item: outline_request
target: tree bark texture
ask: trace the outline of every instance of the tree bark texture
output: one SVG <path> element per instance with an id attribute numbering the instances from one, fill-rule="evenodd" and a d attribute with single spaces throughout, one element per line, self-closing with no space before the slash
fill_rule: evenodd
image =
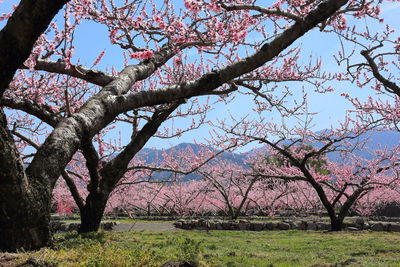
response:
<path id="1" fill-rule="evenodd" d="M 11 134 L 7 127 L 6 115 L 0 105 L 0 251 L 15 251 L 19 249 L 30 250 L 45 246 L 49 240 L 49 224 L 50 214 L 51 188 L 47 178 L 38 176 L 34 178 L 27 176 Z M 22 0 L 17 8 L 7 22 L 6 26 L 0 31 L 0 100 L 17 70 L 29 56 L 34 45 L 39 36 L 44 32 L 53 18 L 68 0 Z"/>
<path id="2" fill-rule="evenodd" d="M 0 109 L 0 251 L 15 251 L 19 249 L 23 249 L 27 250 L 40 248 L 46 245 L 49 239 L 49 224 L 51 192 L 49 187 L 42 181 L 29 181 L 24 171 L 23 165 L 11 134 L 7 127 L 6 117 L 1 107 Z"/>
<path id="3" fill-rule="evenodd" d="M 80 210 L 81 224 L 79 229 L 79 233 L 83 233 L 92 232 L 98 231 L 100 226 L 101 222 L 108 198 L 108 196 L 100 192 L 90 192 L 86 200 L 84 207 Z"/>

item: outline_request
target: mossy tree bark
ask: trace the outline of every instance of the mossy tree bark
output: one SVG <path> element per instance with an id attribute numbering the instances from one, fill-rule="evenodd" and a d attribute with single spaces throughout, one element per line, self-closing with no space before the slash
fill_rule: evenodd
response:
<path id="1" fill-rule="evenodd" d="M 7 127 L 6 115 L 0 105 L 0 251 L 14 251 L 20 249 L 28 250 L 42 247 L 49 242 L 49 218 L 50 214 L 51 184 L 45 177 L 33 178 L 26 173 L 12 136 Z M 44 32 L 53 18 L 68 0 L 22 0 L 13 14 L 8 20 L 6 25 L 0 32 L 0 99 L 2 97 L 17 70 L 29 56 L 34 45 L 39 36 Z"/>
<path id="2" fill-rule="evenodd" d="M 48 185 L 45 181 L 35 180 L 30 180 L 26 174 L 17 149 L 11 134 L 7 127 L 7 123 L 4 111 L 0 107 L 0 209 L 0 251 L 15 251 L 19 249 L 29 250 L 39 248 L 47 244 L 49 237 L 49 227 L 50 203 L 51 191 Z"/>

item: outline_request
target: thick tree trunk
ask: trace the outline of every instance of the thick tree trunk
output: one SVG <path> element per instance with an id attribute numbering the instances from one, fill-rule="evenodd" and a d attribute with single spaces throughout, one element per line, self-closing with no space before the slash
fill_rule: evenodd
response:
<path id="1" fill-rule="evenodd" d="M 100 225 L 106 205 L 108 197 L 104 194 L 97 192 L 90 192 L 86 200 L 85 206 L 80 210 L 81 224 L 79 229 L 79 233 L 95 232 L 99 230 Z"/>
<path id="2" fill-rule="evenodd" d="M 48 244 L 50 236 L 49 227 L 50 213 L 49 206 L 49 202 L 44 199 L 38 200 L 34 197 L 28 197 L 24 194 L 16 193 L 17 185 L 10 183 L 5 186 L 2 182 L 0 192 L 1 197 L 0 220 L 0 251 L 14 252 L 18 250 L 31 250 L 38 249 Z M 10 185 L 14 189 L 10 191 Z"/>
<path id="3" fill-rule="evenodd" d="M 0 251 L 15 251 L 19 249 L 30 250 L 45 246 L 49 240 L 49 229 L 51 186 L 45 177 L 39 176 L 34 179 L 27 176 L 12 137 L 7 127 L 6 115 L 0 106 Z M 28 57 L 37 39 L 45 30 L 52 19 L 68 0 L 22 0 L 5 26 L 0 32 L 0 99 L 6 90 L 16 71 Z"/>
<path id="4" fill-rule="evenodd" d="M 26 175 L 15 144 L 11 134 L 7 127 L 6 116 L 0 107 L 0 251 L 15 251 L 19 249 L 29 250 L 39 248 L 47 244 L 49 237 L 50 191 L 49 186 L 42 180 L 29 181 Z"/>
<path id="5" fill-rule="evenodd" d="M 330 218 L 331 227 L 331 231 L 341 231 L 342 229 L 344 217 L 336 216 L 336 214 L 334 208 L 335 207 L 330 206 L 328 207 L 326 207 L 328 214 Z"/>
<path id="6" fill-rule="evenodd" d="M 232 206 L 228 204 L 227 203 L 228 209 L 228 216 L 233 220 L 237 219 L 239 214 L 236 209 Z"/>
<path id="7" fill-rule="evenodd" d="M 333 219 L 331 217 L 331 231 L 341 231 L 343 227 L 343 219 L 335 217 L 337 218 Z"/>
<path id="8" fill-rule="evenodd" d="M 333 207 L 329 207 L 331 208 L 327 208 L 328 214 L 330 218 L 331 227 L 331 231 L 341 231 L 342 229 L 344 217 L 336 216 L 336 214 Z"/>

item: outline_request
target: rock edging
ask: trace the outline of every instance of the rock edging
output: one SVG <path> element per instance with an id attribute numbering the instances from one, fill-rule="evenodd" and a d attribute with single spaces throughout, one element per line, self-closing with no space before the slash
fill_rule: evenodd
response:
<path id="1" fill-rule="evenodd" d="M 50 223 L 50 229 L 51 233 L 65 232 L 72 231 L 78 231 L 79 227 L 80 227 L 80 223 L 70 222 L 53 221 L 51 222 Z M 114 228 L 117 224 L 116 222 L 102 222 L 99 228 L 107 231 L 115 229 Z"/>
<path id="2" fill-rule="evenodd" d="M 190 230 L 230 230 L 253 231 L 262 231 L 285 230 L 330 230 L 330 223 L 315 221 L 307 221 L 303 220 L 299 221 L 266 222 L 251 222 L 246 220 L 232 221 L 198 219 L 199 220 L 179 220 L 174 223 L 175 228 Z M 353 223 L 343 223 L 343 230 L 354 231 L 365 230 L 395 232 L 400 232 L 400 223 L 391 223 L 381 222 L 367 223 L 362 220 L 357 220 Z"/>

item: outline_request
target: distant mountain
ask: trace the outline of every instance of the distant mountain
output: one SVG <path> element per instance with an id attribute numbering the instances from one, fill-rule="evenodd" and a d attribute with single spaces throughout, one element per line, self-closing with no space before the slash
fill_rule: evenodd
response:
<path id="1" fill-rule="evenodd" d="M 376 130 L 372 130 L 356 139 L 350 140 L 351 143 L 356 144 L 356 142 L 366 142 L 365 149 L 359 150 L 354 151 L 355 154 L 363 158 L 370 159 L 374 150 L 386 148 L 390 149 L 400 144 L 400 132 L 392 130 L 380 131 Z M 336 161 L 341 160 L 340 156 L 338 152 L 331 152 L 328 156 L 331 160 Z"/>
<path id="2" fill-rule="evenodd" d="M 158 162 L 158 163 L 162 162 L 163 158 L 163 153 L 170 154 L 174 154 L 178 155 L 181 152 L 185 150 L 190 149 L 198 156 L 199 152 L 206 148 L 212 150 L 214 149 L 211 147 L 205 147 L 201 145 L 190 143 L 181 143 L 177 145 L 168 149 L 145 148 L 141 150 L 138 154 L 138 156 L 144 159 L 147 164 Z M 247 155 L 246 154 L 242 154 L 230 152 L 224 152 L 220 155 L 224 160 L 228 160 L 240 164 L 244 162 Z M 218 151 L 216 148 L 215 150 L 217 153 Z"/>
<path id="3" fill-rule="evenodd" d="M 385 148 L 390 149 L 400 144 L 400 132 L 392 130 L 372 130 L 365 133 L 354 139 L 347 139 L 350 143 L 354 145 L 358 143 L 362 144 L 365 143 L 364 149 L 360 150 L 354 150 L 353 153 L 363 158 L 368 159 L 372 157 L 374 151 L 380 148 L 382 149 Z M 328 158 L 333 161 L 339 161 L 342 159 L 339 152 L 331 152 L 328 154 Z M 310 143 L 311 146 L 316 147 L 321 147 L 322 143 L 320 142 Z M 292 141 L 283 141 L 283 144 L 289 145 Z M 315 133 L 321 134 L 325 131 L 329 132 L 329 130 L 322 130 Z"/>
<path id="4" fill-rule="evenodd" d="M 372 153 L 375 149 L 387 147 L 388 149 L 392 148 L 400 143 L 400 132 L 394 131 L 371 131 L 366 134 L 361 135 L 358 139 L 351 140 L 352 143 L 366 141 L 366 149 L 359 151 L 353 151 L 358 155 L 365 158 L 370 158 Z M 170 154 L 170 153 L 178 155 L 182 151 L 186 149 L 192 149 L 197 154 L 204 148 L 203 146 L 191 143 L 182 143 L 171 148 L 164 150 L 152 148 L 145 148 L 137 155 L 144 159 L 146 164 L 161 163 L 163 159 L 163 152 Z M 219 156 L 224 159 L 245 167 L 247 166 L 245 161 L 247 157 L 255 152 L 260 150 L 260 148 L 256 148 L 248 152 L 240 154 L 231 152 L 224 152 Z M 336 161 L 340 161 L 341 159 L 338 152 L 333 152 L 328 154 L 329 159 Z M 168 179 L 169 174 L 164 172 L 156 173 L 154 178 L 161 179 Z M 184 180 L 201 179 L 197 174 L 190 174 L 185 177 Z M 315 146 L 319 146 L 318 144 L 314 144 Z M 209 149 L 213 148 L 207 147 Z"/>
<path id="5" fill-rule="evenodd" d="M 163 153 L 179 156 L 179 153 L 183 153 L 184 150 L 190 149 L 197 155 L 204 149 L 208 149 L 213 150 L 213 148 L 191 143 L 182 143 L 168 149 L 144 148 L 138 153 L 138 157 L 142 158 L 146 164 L 158 164 L 164 160 Z M 242 154 L 230 152 L 223 152 L 217 157 L 222 157 L 223 160 L 227 160 L 239 165 L 243 166 L 247 166 L 245 162 L 247 154 Z M 154 174 L 153 178 L 158 179 L 167 179 L 170 177 L 170 173 L 164 172 L 161 172 Z M 198 180 L 202 178 L 198 175 L 194 174 L 190 174 L 184 177 L 183 180 Z M 216 149 L 215 152 L 219 152 Z"/>

